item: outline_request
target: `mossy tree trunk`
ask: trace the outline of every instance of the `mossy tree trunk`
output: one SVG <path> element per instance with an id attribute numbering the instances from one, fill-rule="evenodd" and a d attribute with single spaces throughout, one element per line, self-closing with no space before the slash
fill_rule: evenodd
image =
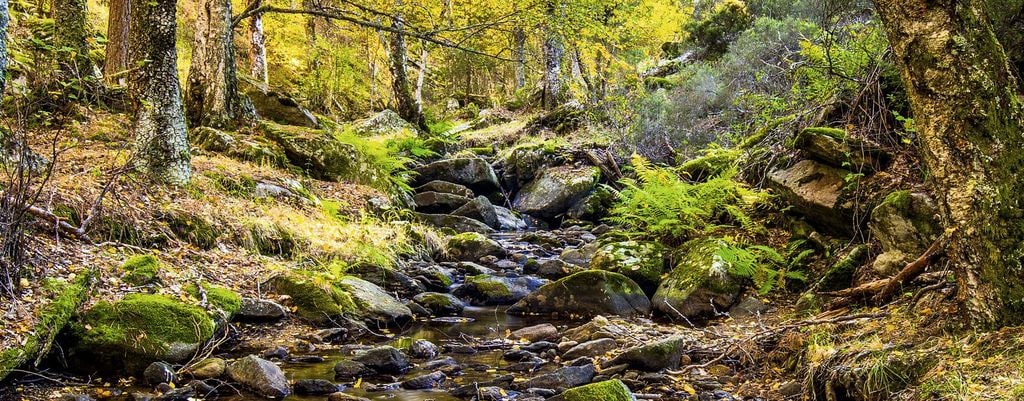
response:
<path id="1" fill-rule="evenodd" d="M 188 75 L 185 97 L 186 115 L 192 127 L 205 126 L 230 129 L 253 119 L 237 89 L 237 74 L 234 53 L 231 0 L 202 0 L 200 4 L 195 30 L 192 59 Z"/>
<path id="2" fill-rule="evenodd" d="M 187 137 L 176 64 L 177 57 L 175 44 L 176 28 L 176 0 L 153 0 L 135 4 L 131 14 L 129 49 L 129 59 L 143 61 L 145 65 L 131 70 L 128 88 L 132 103 L 133 127 L 136 144 L 136 164 L 142 171 L 158 181 L 174 184 L 186 184 L 191 176 L 189 143 Z"/>
<path id="3" fill-rule="evenodd" d="M 875 0 L 909 94 L 917 129 L 920 134 L 922 155 L 950 237 L 947 255 L 957 274 L 959 297 L 967 322 L 978 329 L 1024 322 L 1024 181 L 1020 176 L 1024 169 L 1024 111 L 1016 93 L 1017 83 L 1009 67 L 1006 56 L 984 12 L 983 0 Z"/>
<path id="4" fill-rule="evenodd" d="M 561 98 L 562 86 L 561 68 L 565 50 L 560 34 L 555 26 L 555 21 L 559 12 L 559 7 L 558 0 L 547 0 L 546 13 L 548 23 L 545 29 L 545 36 L 543 46 L 544 63 L 545 63 L 543 82 L 543 98 L 542 96 L 543 107 L 547 109 L 552 109 L 558 106 Z"/>
<path id="5" fill-rule="evenodd" d="M 109 84 L 123 84 L 125 76 L 120 75 L 129 68 L 128 49 L 128 35 L 130 19 L 131 0 L 110 0 L 107 31 L 107 42 L 105 50 L 105 59 L 103 68 L 104 80 Z"/>
<path id="6" fill-rule="evenodd" d="M 526 83 L 526 40 L 527 40 L 525 31 L 522 27 L 516 26 L 513 31 L 513 41 L 515 45 L 514 51 L 515 59 L 515 90 L 519 90 L 525 87 Z"/>
<path id="7" fill-rule="evenodd" d="M 68 80 L 82 80 L 95 77 L 95 67 L 89 58 L 87 15 L 86 0 L 55 0 L 53 4 L 54 14 L 54 44 L 58 51 L 57 56 L 61 74 L 61 79 Z"/>
<path id="8" fill-rule="evenodd" d="M 390 60 L 392 76 L 392 85 L 396 103 L 396 111 L 402 118 L 418 127 L 423 131 L 427 131 L 425 118 L 418 108 L 410 87 L 408 72 L 407 46 L 404 32 L 405 24 L 400 13 L 393 20 L 392 26 L 398 31 L 391 33 L 390 40 L 391 49 L 390 54 Z"/>

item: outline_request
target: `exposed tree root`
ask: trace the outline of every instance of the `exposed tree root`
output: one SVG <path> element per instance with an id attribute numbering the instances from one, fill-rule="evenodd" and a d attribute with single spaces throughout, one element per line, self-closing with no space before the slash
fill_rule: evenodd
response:
<path id="1" fill-rule="evenodd" d="M 930 247 L 919 257 L 905 266 L 899 273 L 892 277 L 866 283 L 856 287 L 837 291 L 820 293 L 823 295 L 844 299 L 836 300 L 832 305 L 832 309 L 845 306 L 851 301 L 868 300 L 875 304 L 883 304 L 889 301 L 895 293 L 905 285 L 922 274 L 932 261 L 943 254 L 949 242 L 951 234 L 947 231 L 932 243 Z"/>

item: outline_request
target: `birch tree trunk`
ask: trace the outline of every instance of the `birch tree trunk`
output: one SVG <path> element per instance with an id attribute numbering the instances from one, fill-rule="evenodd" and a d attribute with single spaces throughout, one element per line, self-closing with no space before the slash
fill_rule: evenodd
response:
<path id="1" fill-rule="evenodd" d="M 418 111 L 416 102 L 410 90 L 410 85 L 408 75 L 407 47 L 404 33 L 401 32 L 405 29 L 403 17 L 399 14 L 394 20 L 392 26 L 398 31 L 391 33 L 390 41 L 391 48 L 390 55 L 393 91 L 395 96 L 397 112 L 402 118 L 418 127 L 423 131 L 427 132 L 426 121 L 422 114 Z"/>
<path id="2" fill-rule="evenodd" d="M 234 56 L 233 33 L 231 26 L 231 0 L 201 0 L 195 30 L 192 59 L 188 75 L 185 96 L 186 114 L 189 124 L 194 127 L 203 126 L 218 128 L 233 128 L 242 120 L 246 118 L 237 88 L 237 74 Z"/>
<path id="3" fill-rule="evenodd" d="M 990 328 L 1024 322 L 1024 182 L 1020 175 L 1024 170 L 1024 110 L 1016 93 L 1017 83 L 1010 70 L 1005 52 L 995 37 L 980 0 L 875 0 L 909 95 L 916 125 L 921 141 L 921 152 L 950 240 L 946 254 L 957 276 L 958 299 L 966 322 L 977 328 Z"/>
<path id="4" fill-rule="evenodd" d="M 129 68 L 128 49 L 128 35 L 130 19 L 131 0 L 110 0 L 107 31 L 107 40 L 103 73 L 105 82 L 109 84 L 124 84 L 126 78 L 121 74 Z"/>
<path id="5" fill-rule="evenodd" d="M 542 103 L 544 108 L 549 110 L 558 106 L 562 95 L 561 67 L 564 54 L 564 46 L 559 33 L 554 26 L 553 22 L 557 16 L 558 10 L 558 0 L 548 0 L 547 15 L 549 22 L 545 29 L 544 54 L 545 67 L 544 74 L 544 82 Z"/>
<path id="6" fill-rule="evenodd" d="M 526 33 L 522 28 L 517 26 L 513 32 L 515 63 L 515 90 L 519 90 L 526 86 Z"/>
<path id="7" fill-rule="evenodd" d="M 266 39 L 263 26 L 261 14 L 256 14 L 250 20 L 248 26 L 249 40 L 250 46 L 248 54 L 250 63 L 250 73 L 258 82 L 268 83 L 268 76 L 266 46 Z M 253 0 L 251 1 L 257 3 L 256 7 L 259 7 L 261 0 Z"/>
<path id="8" fill-rule="evenodd" d="M 415 94 L 415 100 L 417 112 L 422 114 L 423 110 L 423 91 L 425 83 L 425 78 L 428 72 L 429 66 L 428 62 L 429 54 L 429 49 L 424 42 L 421 54 L 420 67 L 418 73 Z"/>
<path id="9" fill-rule="evenodd" d="M 176 66 L 177 55 L 175 46 L 176 28 L 176 0 L 153 0 L 139 3 L 132 9 L 129 40 L 129 59 L 145 61 L 143 67 L 131 69 L 128 87 L 133 109 L 133 131 L 136 143 L 136 163 L 139 169 L 158 181 L 179 185 L 187 183 L 191 175 L 190 152 L 182 106 L 180 86 Z"/>

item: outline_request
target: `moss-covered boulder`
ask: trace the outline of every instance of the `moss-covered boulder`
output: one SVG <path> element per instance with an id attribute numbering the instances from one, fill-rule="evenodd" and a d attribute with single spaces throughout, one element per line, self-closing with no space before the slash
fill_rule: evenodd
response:
<path id="1" fill-rule="evenodd" d="M 189 138 L 190 142 L 196 148 L 212 152 L 225 152 L 237 146 L 237 140 L 233 134 L 210 127 L 197 127 L 189 131 Z"/>
<path id="2" fill-rule="evenodd" d="M 845 130 L 825 127 L 811 127 L 803 130 L 796 137 L 793 144 L 795 148 L 801 150 L 806 156 L 830 165 L 866 173 L 877 171 L 885 167 L 892 157 L 876 145 L 871 144 L 857 138 L 849 136 Z"/>
<path id="3" fill-rule="evenodd" d="M 647 295 L 652 295 L 660 283 L 664 268 L 664 248 L 657 243 L 649 242 L 625 241 L 606 244 L 598 248 L 590 262 L 590 268 L 611 271 L 622 274 L 637 283 Z"/>
<path id="4" fill-rule="evenodd" d="M 435 316 L 457 316 L 462 312 L 465 306 L 461 300 L 450 294 L 444 293 L 426 292 L 415 295 L 412 301 L 414 301 L 428 310 Z"/>
<path id="5" fill-rule="evenodd" d="M 698 157 L 687 161 L 678 168 L 679 172 L 694 181 L 705 181 L 711 178 L 719 175 L 736 166 L 739 158 L 742 153 L 739 149 L 728 149 L 717 147 L 706 150 L 704 155 Z"/>
<path id="6" fill-rule="evenodd" d="M 161 263 L 155 255 L 149 254 L 135 255 L 130 257 L 122 264 L 121 268 L 124 272 L 122 279 L 125 283 L 137 286 L 153 284 L 157 283 L 159 279 L 158 275 L 162 267 Z"/>
<path id="7" fill-rule="evenodd" d="M 279 123 L 314 128 L 318 128 L 321 124 L 311 112 L 300 105 L 296 100 L 286 93 L 272 88 L 267 84 L 245 76 L 241 74 L 239 81 L 239 88 L 251 101 L 257 113 L 261 118 Z"/>
<path id="8" fill-rule="evenodd" d="M 848 288 L 852 285 L 855 274 L 858 268 L 866 262 L 870 251 L 866 245 L 861 244 L 852 247 L 846 252 L 842 254 L 839 258 L 820 278 L 815 286 L 815 290 L 820 291 L 835 291 Z"/>
<path id="9" fill-rule="evenodd" d="M 356 148 L 349 144 L 339 141 L 326 131 L 276 124 L 269 122 L 264 122 L 259 126 L 262 133 L 282 147 L 289 161 L 294 165 L 303 169 L 315 178 L 334 181 L 350 180 L 355 181 L 366 181 L 358 179 L 364 171 L 368 171 L 367 167 L 362 165 L 362 157 Z"/>
<path id="10" fill-rule="evenodd" d="M 356 314 L 366 320 L 379 325 L 390 326 L 404 324 L 412 319 L 412 313 L 410 309 L 375 284 L 355 277 L 347 276 L 338 281 L 337 286 L 349 294 L 358 308 Z"/>
<path id="11" fill-rule="evenodd" d="M 600 270 L 590 270 L 574 274 L 543 286 L 518 302 L 508 309 L 509 314 L 533 314 L 552 315 L 565 318 L 588 318 L 600 315 L 615 315 L 628 317 L 649 315 L 651 308 L 650 301 L 637 284 L 621 274 Z"/>
<path id="12" fill-rule="evenodd" d="M 350 294 L 339 288 L 327 277 L 323 277 L 313 274 L 291 273 L 277 276 L 270 280 L 270 285 L 280 294 L 289 296 L 291 304 L 295 307 L 297 315 L 314 324 L 323 326 L 330 325 L 338 319 L 355 314 L 358 309 L 355 302 Z"/>
<path id="13" fill-rule="evenodd" d="M 182 362 L 192 358 L 203 344 L 213 336 L 215 328 L 214 319 L 202 308 L 167 295 L 149 294 L 131 294 L 116 302 L 101 301 L 83 314 L 73 328 L 74 345 L 71 349 L 72 359 L 84 367 L 92 366 L 123 367 L 131 371 L 140 370 L 150 363 L 157 361 Z"/>
<path id="14" fill-rule="evenodd" d="M 414 125 L 401 118 L 396 112 L 387 109 L 377 113 L 370 117 L 353 122 L 349 128 L 356 134 L 362 136 L 400 135 L 409 134 L 415 134 L 419 131 Z"/>
<path id="15" fill-rule="evenodd" d="M 683 245 L 678 252 L 678 263 L 666 279 L 661 282 L 652 299 L 654 308 L 673 319 L 682 317 L 691 318 L 709 315 L 717 311 L 726 311 L 733 304 L 741 290 L 740 281 L 730 275 L 728 264 L 719 257 L 718 253 L 727 243 L 722 239 L 710 238 L 693 240 Z"/>
<path id="16" fill-rule="evenodd" d="M 414 181 L 414 185 L 422 185 L 435 180 L 450 182 L 466 186 L 479 193 L 492 191 L 499 188 L 498 178 L 494 170 L 486 160 L 476 157 L 467 157 L 441 160 L 416 168 L 417 175 Z"/>
<path id="17" fill-rule="evenodd" d="M 458 261 L 478 262 L 482 257 L 489 256 L 503 257 L 508 253 L 497 241 L 493 240 L 482 234 L 473 232 L 466 232 L 450 237 L 446 247 L 447 253 L 451 259 Z"/>
<path id="18" fill-rule="evenodd" d="M 473 191 L 466 186 L 449 182 L 437 180 L 434 180 L 426 183 L 415 188 L 416 193 L 429 192 L 434 192 L 445 193 L 470 198 L 474 197 Z"/>
<path id="19" fill-rule="evenodd" d="M 565 215 L 567 219 L 597 222 L 606 217 L 615 200 L 615 194 L 604 186 L 597 186 L 592 192 L 573 204 L 567 211 Z"/>
<path id="20" fill-rule="evenodd" d="M 240 295 L 227 287 L 206 283 L 202 283 L 198 286 L 193 283 L 185 287 L 185 291 L 195 298 L 201 301 L 205 300 L 207 304 L 215 308 L 223 313 L 225 320 L 228 320 L 236 314 L 241 309 L 242 299 Z"/>
<path id="21" fill-rule="evenodd" d="M 520 190 L 513 202 L 513 209 L 539 218 L 551 219 L 563 214 L 576 202 L 583 198 L 593 190 L 601 176 L 600 171 L 597 167 L 590 166 L 584 167 L 560 166 L 545 170 L 537 177 Z"/>
<path id="22" fill-rule="evenodd" d="M 560 143 L 553 141 L 520 145 L 504 153 L 498 164 L 501 174 L 501 180 L 504 187 L 511 191 L 517 191 L 535 178 L 544 169 L 563 163 L 562 153 L 565 149 Z"/>
<path id="23" fill-rule="evenodd" d="M 606 366 L 625 364 L 631 368 L 646 371 L 659 371 L 663 369 L 677 369 L 680 365 L 684 351 L 688 343 L 686 337 L 674 336 L 631 348 L 607 362 Z"/>
<path id="24" fill-rule="evenodd" d="M 874 208 L 868 225 L 874 238 L 878 239 L 884 252 L 877 257 L 872 266 L 877 273 L 887 276 L 894 274 L 926 251 L 932 242 L 941 234 L 942 228 L 938 218 L 938 210 L 933 200 L 925 194 L 906 191 L 897 191 L 888 195 L 879 205 Z"/>
<path id="25" fill-rule="evenodd" d="M 467 301 L 471 304 L 480 306 L 501 305 L 509 305 L 525 297 L 533 291 L 542 286 L 546 281 L 528 277 L 500 277 L 480 274 L 464 278 L 465 282 L 453 291 L 454 295 Z"/>
<path id="26" fill-rule="evenodd" d="M 585 385 L 569 389 L 548 400 L 555 401 L 636 401 L 636 398 L 628 387 L 618 379 L 614 379 Z"/>

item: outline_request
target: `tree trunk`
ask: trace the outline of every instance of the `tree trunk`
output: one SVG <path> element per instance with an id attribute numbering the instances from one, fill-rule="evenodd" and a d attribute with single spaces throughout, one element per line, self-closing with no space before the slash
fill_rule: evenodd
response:
<path id="1" fill-rule="evenodd" d="M 248 54 L 251 67 L 250 70 L 251 75 L 258 81 L 268 83 L 268 76 L 266 46 L 266 37 L 265 37 L 261 14 L 256 14 L 250 19 L 248 27 L 249 31 L 250 48 Z M 251 0 L 257 3 L 261 3 L 261 0 Z"/>
<path id="2" fill-rule="evenodd" d="M 425 83 L 425 78 L 428 72 L 428 67 L 429 49 L 425 42 L 421 53 L 421 57 L 415 92 L 415 101 L 417 112 L 422 114 L 423 110 L 423 91 Z"/>
<path id="3" fill-rule="evenodd" d="M 130 19 L 131 0 L 110 0 L 107 33 L 107 40 L 103 73 L 105 82 L 109 84 L 124 84 L 124 75 L 119 75 L 128 69 L 130 64 L 128 57 L 128 34 Z"/>
<path id="4" fill-rule="evenodd" d="M 396 102 L 397 113 L 404 119 L 420 128 L 423 132 L 427 132 L 426 122 L 422 114 L 418 111 L 415 100 L 410 90 L 408 74 L 407 48 L 404 34 L 400 31 L 405 30 L 404 22 L 400 14 L 394 19 L 393 26 L 398 32 L 391 33 L 391 49 L 390 54 L 393 83 L 393 90 Z"/>
<path id="5" fill-rule="evenodd" d="M 1019 174 L 1024 171 L 1024 111 L 1015 90 L 1017 83 L 1010 70 L 1004 50 L 994 35 L 980 0 L 874 0 L 882 18 L 909 95 L 917 129 L 920 134 L 922 156 L 951 239 L 947 254 L 958 280 L 958 297 L 967 322 L 978 329 L 1024 322 L 1024 271 L 1021 258 L 1024 254 L 1024 183 Z"/>
<path id="6" fill-rule="evenodd" d="M 53 5 L 54 11 L 54 44 L 58 51 L 58 62 L 63 79 L 83 79 L 95 77 L 95 68 L 89 58 L 89 51 L 87 41 L 88 34 L 86 0 L 55 0 Z"/>
<path id="7" fill-rule="evenodd" d="M 513 32 L 513 36 L 515 47 L 515 90 L 519 90 L 526 86 L 526 33 L 522 28 L 517 26 Z"/>
<path id="8" fill-rule="evenodd" d="M 3 96 L 6 86 L 6 75 L 8 62 L 7 41 L 7 30 L 9 22 L 8 9 L 8 0 L 0 0 L 0 102 L 2 102 Z"/>
<path id="9" fill-rule="evenodd" d="M 176 0 L 153 0 L 137 3 L 132 9 L 129 42 L 129 60 L 145 60 L 145 65 L 131 70 L 128 87 L 132 102 L 133 116 L 133 128 L 136 144 L 136 164 L 142 171 L 158 181 L 179 185 L 187 183 L 191 175 L 190 152 L 182 106 L 180 86 L 176 66 L 177 55 L 175 46 L 176 30 Z"/>
<path id="10" fill-rule="evenodd" d="M 190 125 L 194 127 L 205 126 L 220 128 L 234 128 L 240 121 L 248 118 L 243 111 L 242 102 L 237 89 L 237 74 L 234 56 L 233 33 L 231 26 L 231 0 L 203 0 L 200 5 L 196 24 L 192 60 L 188 75 L 185 97 L 186 113 Z"/>
<path id="11" fill-rule="evenodd" d="M 562 89 L 561 72 L 561 66 L 564 53 L 564 47 L 560 35 L 552 22 L 557 16 L 558 7 L 557 0 L 548 0 L 547 18 L 549 19 L 549 23 L 545 30 L 544 53 L 545 64 L 544 79 L 544 86 L 542 102 L 545 109 L 552 109 L 558 106 L 560 101 Z"/>

